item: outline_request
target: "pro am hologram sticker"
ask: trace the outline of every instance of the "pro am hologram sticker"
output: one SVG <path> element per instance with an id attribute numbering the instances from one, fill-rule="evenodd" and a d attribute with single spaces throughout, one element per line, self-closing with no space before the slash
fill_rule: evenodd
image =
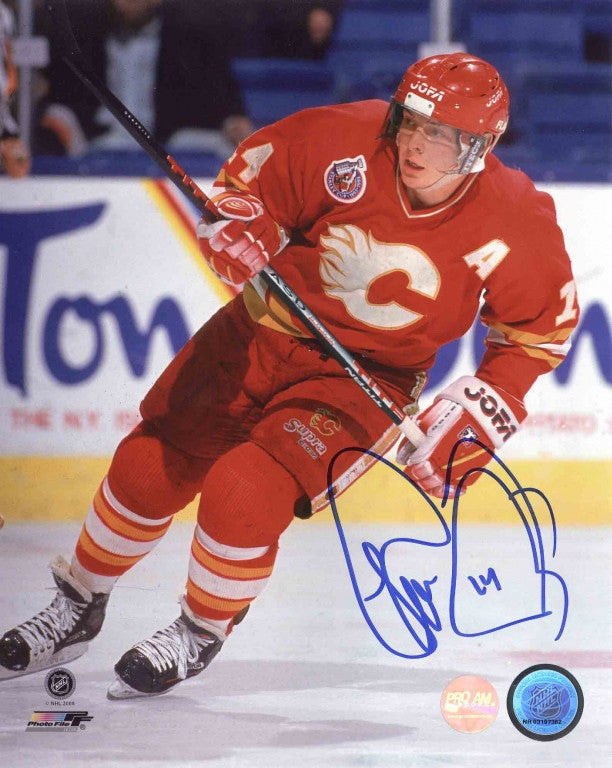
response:
<path id="1" fill-rule="evenodd" d="M 493 685 L 483 678 L 472 675 L 463 675 L 453 680 L 443 691 L 440 704 L 442 714 L 447 723 L 456 730 L 465 733 L 477 733 L 486 729 L 496 719 L 499 707 L 499 698 Z"/>

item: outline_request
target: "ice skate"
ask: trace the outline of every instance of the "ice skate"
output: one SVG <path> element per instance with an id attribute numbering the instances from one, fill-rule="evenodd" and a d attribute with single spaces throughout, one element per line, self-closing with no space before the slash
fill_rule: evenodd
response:
<path id="1" fill-rule="evenodd" d="M 51 563 L 52 574 L 58 589 L 55 597 L 49 605 L 30 619 L 5 633 L 0 640 L 0 680 L 32 673 L 72 661 L 86 652 L 89 641 L 99 633 L 103 622 L 109 594 L 92 594 L 70 574 L 69 564 L 59 555 Z"/>
<path id="2" fill-rule="evenodd" d="M 107 693 L 108 699 L 122 699 L 153 696 L 165 693 L 181 681 L 199 674 L 206 668 L 221 649 L 223 641 L 216 636 L 196 624 L 196 617 L 192 614 L 183 597 L 181 601 L 182 615 L 166 628 L 157 632 L 150 638 L 135 645 L 124 654 L 115 666 L 116 679 L 110 686 Z"/>

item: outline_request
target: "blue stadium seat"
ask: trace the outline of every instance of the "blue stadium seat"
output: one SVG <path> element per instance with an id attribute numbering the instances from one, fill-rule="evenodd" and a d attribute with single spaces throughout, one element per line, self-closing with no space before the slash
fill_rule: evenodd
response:
<path id="1" fill-rule="evenodd" d="M 32 176 L 49 176 L 68 175 L 80 177 L 106 176 L 163 178 L 164 174 L 153 160 L 137 145 L 134 149 L 124 150 L 104 150 L 96 151 L 77 157 L 50 155 L 38 155 L 33 158 Z M 172 152 L 173 159 L 193 177 L 216 177 L 226 158 L 211 152 L 193 151 Z"/>
<path id="2" fill-rule="evenodd" d="M 582 60 L 583 53 L 582 8 L 575 0 L 531 0 L 527 4 L 522 0 L 474 0 L 465 4 L 463 40 L 469 51 L 489 61 L 499 69 L 511 85 L 514 72 L 530 62 L 554 62 L 561 65 Z"/>
<path id="3" fill-rule="evenodd" d="M 334 36 L 334 46 L 345 45 L 367 45 L 371 43 L 400 45 L 407 41 L 419 41 L 429 39 L 429 13 L 427 9 L 418 10 L 411 6 L 405 10 L 346 6 L 340 16 Z"/>
<path id="4" fill-rule="evenodd" d="M 584 11 L 584 20 L 583 25 L 586 32 L 597 33 L 612 36 L 612 0 L 582 0 L 581 4 Z"/>
<path id="5" fill-rule="evenodd" d="M 393 54 L 389 56 L 380 55 L 373 57 L 363 64 L 359 72 L 350 72 L 336 71 L 336 77 L 337 95 L 340 102 L 377 98 L 382 99 L 386 101 L 390 99 L 410 63 Z"/>
<path id="6" fill-rule="evenodd" d="M 548 71 L 536 70 L 525 74 L 522 80 L 522 90 L 525 107 L 524 122 L 524 136 L 537 149 L 541 156 L 560 159 L 567 157 L 579 160 L 583 158 L 612 165 L 612 68 L 606 64 L 582 64 L 569 67 L 555 68 Z"/>
<path id="7" fill-rule="evenodd" d="M 398 11 L 396 10 L 406 11 L 409 4 L 411 10 L 427 10 L 430 5 L 431 0 L 343 0 L 342 8 L 351 10 L 356 9 L 364 9 L 373 10 L 378 12 L 385 11 Z"/>
<path id="8" fill-rule="evenodd" d="M 325 59 L 334 70 L 340 84 L 349 84 L 361 78 L 366 67 L 373 62 L 394 60 L 404 69 L 417 59 L 418 44 L 430 38 L 430 23 L 429 2 L 419 2 L 398 4 L 356 2 L 352 3 L 347 1 L 339 18 L 332 43 Z"/>
<path id="9" fill-rule="evenodd" d="M 587 61 L 612 63 L 612 0 L 582 0 L 584 13 L 583 30 L 585 50 L 585 57 Z"/>
<path id="10" fill-rule="evenodd" d="M 257 59 L 237 58 L 232 61 L 232 68 L 240 86 L 247 111 L 256 127 L 261 127 L 302 109 L 310 107 L 331 104 L 336 100 L 333 73 L 324 62 L 295 59 Z"/>
<path id="11" fill-rule="evenodd" d="M 393 95 L 410 62 L 375 60 L 366 65 L 364 69 L 364 78 L 369 84 L 371 91 L 370 98 L 379 98 L 385 100 L 389 100 Z"/>

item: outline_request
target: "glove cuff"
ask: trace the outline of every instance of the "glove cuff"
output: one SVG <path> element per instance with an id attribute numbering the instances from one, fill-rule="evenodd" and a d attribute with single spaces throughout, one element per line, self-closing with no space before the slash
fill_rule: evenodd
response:
<path id="1" fill-rule="evenodd" d="M 214 211 L 226 221 L 235 219 L 248 222 L 266 214 L 262 201 L 254 195 L 236 190 L 226 190 L 209 199 Z M 289 237 L 283 228 L 274 220 L 279 242 L 278 246 L 270 256 L 274 256 L 284 249 L 289 241 Z"/>
<path id="2" fill-rule="evenodd" d="M 445 399 L 457 403 L 467 411 L 485 431 L 495 448 L 499 448 L 518 430 L 521 423 L 526 417 L 527 413 L 522 402 L 511 395 L 474 376 L 463 376 L 454 382 L 437 396 L 434 401 Z"/>

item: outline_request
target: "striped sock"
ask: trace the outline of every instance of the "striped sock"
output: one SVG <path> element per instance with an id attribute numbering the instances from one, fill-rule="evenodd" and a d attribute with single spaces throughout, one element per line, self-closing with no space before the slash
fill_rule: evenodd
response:
<path id="1" fill-rule="evenodd" d="M 231 632 L 235 615 L 250 604 L 253 599 L 264 589 L 272 572 L 278 548 L 276 543 L 270 546 L 250 547 L 237 547 L 221 544 L 206 533 L 198 524 L 195 530 L 190 556 L 186 600 L 189 607 L 198 618 L 198 623 L 223 639 Z"/>
<path id="2" fill-rule="evenodd" d="M 159 519 L 148 519 L 136 514 L 120 503 L 115 497 L 109 487 L 108 478 L 104 478 L 83 525 L 71 564 L 71 573 L 92 592 L 110 592 L 118 578 L 153 549 L 168 529 L 172 521 L 172 515 Z"/>

